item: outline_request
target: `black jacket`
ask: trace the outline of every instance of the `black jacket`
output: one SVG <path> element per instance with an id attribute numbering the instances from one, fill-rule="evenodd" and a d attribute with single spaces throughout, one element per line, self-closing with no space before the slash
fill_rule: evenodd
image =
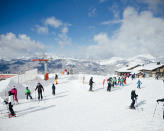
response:
<path id="1" fill-rule="evenodd" d="M 131 99 L 135 99 L 139 96 L 138 95 L 137 96 L 134 90 L 132 90 L 131 95 Z"/>
<path id="2" fill-rule="evenodd" d="M 38 85 L 37 86 L 35 90 L 39 89 L 38 90 L 38 92 L 42 92 L 42 89 L 44 92 L 44 89 L 42 85 L 40 84 Z"/>

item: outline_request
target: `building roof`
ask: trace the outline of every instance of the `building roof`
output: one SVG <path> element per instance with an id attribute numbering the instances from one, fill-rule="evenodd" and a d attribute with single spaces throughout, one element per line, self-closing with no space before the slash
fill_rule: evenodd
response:
<path id="1" fill-rule="evenodd" d="M 150 70 L 151 71 L 163 66 L 164 66 L 164 64 L 161 64 L 157 65 L 157 63 L 151 63 L 143 66 L 142 67 L 140 70 Z"/>

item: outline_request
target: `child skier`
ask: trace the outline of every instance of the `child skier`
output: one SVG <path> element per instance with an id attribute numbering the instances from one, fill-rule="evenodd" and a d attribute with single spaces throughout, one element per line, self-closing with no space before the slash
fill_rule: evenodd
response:
<path id="1" fill-rule="evenodd" d="M 14 94 L 10 91 L 9 90 L 8 95 L 9 95 L 8 100 L 3 101 L 6 103 L 4 104 L 8 104 L 8 108 L 10 112 L 9 117 L 10 118 L 14 116 L 16 117 L 16 115 L 13 109 L 13 100 L 14 102 L 13 97 Z"/>
<path id="2" fill-rule="evenodd" d="M 131 96 L 132 102 L 130 106 L 130 109 L 135 109 L 134 104 L 135 106 L 135 102 L 137 99 L 138 95 L 136 95 L 135 90 L 132 90 L 131 92 Z"/>
<path id="3" fill-rule="evenodd" d="M 25 92 L 26 97 L 27 101 L 29 96 L 31 100 L 32 99 L 31 92 L 28 88 L 27 86 Z"/>
<path id="4" fill-rule="evenodd" d="M 139 90 L 142 83 L 139 78 L 137 84 L 137 88 L 139 88 Z"/>
<path id="5" fill-rule="evenodd" d="M 54 84 L 52 86 L 52 94 L 55 95 L 55 90 L 56 88 Z"/>

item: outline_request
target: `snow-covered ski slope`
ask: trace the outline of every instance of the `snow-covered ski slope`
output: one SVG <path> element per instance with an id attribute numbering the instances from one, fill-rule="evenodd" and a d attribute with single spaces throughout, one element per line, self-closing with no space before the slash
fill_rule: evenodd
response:
<path id="1" fill-rule="evenodd" d="M 8 119 L 10 118 L 5 117 L 7 114 L 7 110 L 5 105 L 0 104 L 0 131 L 66 131 L 164 131 L 164 121 L 162 117 L 163 111 L 163 103 L 158 103 L 154 117 L 153 116 L 154 110 L 156 106 L 156 99 L 160 98 L 164 98 L 164 86 L 162 80 L 155 80 L 152 78 L 141 79 L 142 82 L 141 89 L 137 89 L 137 79 L 132 81 L 133 80 L 129 79 L 127 81 L 128 86 L 112 88 L 111 92 L 106 92 L 106 84 L 104 89 L 102 83 L 105 76 L 98 76 L 94 75 L 93 80 L 95 83 L 93 92 L 88 91 L 89 87 L 88 82 L 91 75 L 75 75 L 71 76 L 61 75 L 59 79 L 59 83 L 56 87 L 56 95 L 52 97 L 51 88 L 53 82 L 53 78 L 46 82 L 40 81 L 44 86 L 45 90 L 44 96 L 44 100 L 40 102 L 35 101 L 35 93 L 32 94 L 34 99 L 33 101 L 26 101 L 25 99 L 21 99 L 19 105 L 14 105 L 14 109 L 18 117 Z M 127 109 L 131 102 L 130 95 L 132 89 L 135 89 L 139 97 L 138 97 L 136 110 Z M 30 84 L 31 89 L 33 85 L 33 90 L 36 85 L 37 81 L 32 83 L 28 82 L 26 85 Z M 85 82 L 83 85 L 83 76 L 85 76 Z"/>

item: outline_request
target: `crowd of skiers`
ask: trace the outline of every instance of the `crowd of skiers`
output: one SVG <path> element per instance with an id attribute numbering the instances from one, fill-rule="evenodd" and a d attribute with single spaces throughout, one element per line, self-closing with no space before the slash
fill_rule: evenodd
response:
<path id="1" fill-rule="evenodd" d="M 105 84 L 106 81 L 107 85 L 107 91 L 110 92 L 112 87 L 113 89 L 116 86 L 125 86 L 127 85 L 127 81 L 126 80 L 131 76 L 129 75 L 121 75 L 123 76 L 115 77 L 109 77 L 108 79 L 104 79 L 103 82 L 103 88 Z M 8 99 L 5 99 L 5 104 L 8 105 L 8 108 L 10 112 L 9 117 L 16 116 L 16 115 L 13 109 L 13 105 L 15 104 L 19 104 L 17 96 L 17 90 L 15 86 L 13 86 L 13 87 L 8 93 Z M 43 99 L 43 96 L 44 88 L 41 83 L 37 83 L 37 85 L 35 89 L 36 92 L 37 90 L 38 95 L 38 99 L 39 101 Z M 138 97 L 138 96 L 135 91 L 136 90 L 132 90 L 131 93 L 131 99 L 132 101 L 130 105 L 130 109 L 135 109 L 135 104 Z M 54 82 L 52 85 L 52 95 L 55 95 L 56 86 L 54 86 L 58 84 L 58 76 L 56 73 L 55 77 Z M 30 97 L 30 99 L 33 99 L 31 95 L 31 92 L 29 88 L 27 86 L 25 92 L 26 97 L 27 101 Z M 89 91 L 93 91 L 93 85 L 95 82 L 93 81 L 93 77 L 91 77 L 89 81 L 89 86 L 90 84 Z M 137 88 L 141 89 L 141 85 L 142 83 L 140 79 L 138 79 L 137 84 Z M 158 99 L 157 102 L 164 102 L 164 98 L 162 99 Z M 133 79 L 131 80 L 135 79 L 135 74 L 132 74 L 131 78 Z M 85 80 L 85 77 L 83 77 L 83 84 Z M 36 99 L 36 95 L 35 93 L 35 97 Z"/>

